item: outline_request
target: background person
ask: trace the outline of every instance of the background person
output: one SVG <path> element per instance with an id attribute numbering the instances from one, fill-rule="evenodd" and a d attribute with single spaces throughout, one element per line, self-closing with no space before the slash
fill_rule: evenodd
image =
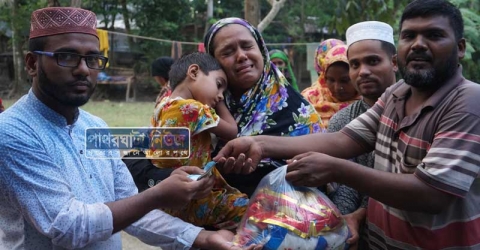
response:
<path id="1" fill-rule="evenodd" d="M 370 249 L 476 249 L 480 245 L 479 228 L 480 208 L 478 204 L 480 197 L 480 135 L 479 116 L 480 85 L 463 78 L 460 61 L 465 55 L 466 43 L 463 37 L 463 22 L 461 12 L 450 2 L 443 0 L 416 0 L 407 5 L 401 16 L 397 60 L 403 80 L 388 88 L 375 105 L 350 123 L 339 132 L 307 135 L 299 137 L 275 137 L 263 136 L 238 138 L 229 142 L 215 158 L 223 163 L 224 172 L 239 171 L 254 168 L 256 162 L 265 157 L 293 157 L 289 164 L 286 179 L 295 185 L 318 186 L 332 181 L 342 183 L 370 196 L 367 218 Z M 375 146 L 375 169 L 360 167 L 356 163 L 339 158 L 347 159 L 371 151 Z M 224 157 L 236 157 L 226 161 Z M 239 157 L 241 152 L 248 155 Z M 244 161 L 245 157 L 252 161 Z"/>
<path id="2" fill-rule="evenodd" d="M 337 39 L 326 39 L 320 43 L 315 52 L 314 63 L 314 67 L 319 77 L 321 75 L 324 70 L 324 59 L 327 52 L 333 47 L 337 45 L 342 45 L 346 44 L 342 41 Z M 319 80 L 321 78 L 317 78 L 313 83 L 312 81 L 311 87 L 317 86 L 319 83 L 318 79 Z M 301 92 L 303 92 L 311 88 L 308 88 Z"/>
<path id="3" fill-rule="evenodd" d="M 159 85 L 160 87 L 160 91 L 158 95 L 155 103 L 158 104 L 158 103 L 162 98 L 171 94 L 171 89 L 169 85 L 168 86 L 169 78 L 169 72 L 171 67 L 174 62 L 173 58 L 167 56 L 163 56 L 156 59 L 151 65 L 151 73 L 155 80 Z"/>
<path id="4" fill-rule="evenodd" d="M 165 56 L 157 58 L 155 61 L 152 62 L 151 67 L 151 73 L 155 80 L 160 86 L 161 88 L 165 87 L 169 80 L 169 73 L 171 66 L 174 62 L 173 58 L 166 56 Z"/>
<path id="5" fill-rule="evenodd" d="M 280 50 L 276 49 L 269 51 L 269 53 L 271 62 L 276 65 L 276 66 L 282 73 L 287 79 L 287 80 L 296 91 L 300 91 L 299 90 L 295 76 L 290 62 L 288 57 L 286 53 Z"/>
<path id="6" fill-rule="evenodd" d="M 4 110 L 5 112 L 5 109 L 3 105 L 2 99 L 0 97 L 0 112 L 1 114 Z"/>
<path id="7" fill-rule="evenodd" d="M 324 125 L 328 127 L 329 120 L 335 113 L 344 108 L 353 102 L 359 99 L 358 93 L 351 81 L 349 75 L 349 68 L 347 54 L 347 47 L 344 45 L 337 45 L 329 49 L 322 60 L 322 71 L 319 76 L 318 81 L 319 84 L 303 91 L 302 94 L 315 108 L 317 112 L 320 116 Z"/>

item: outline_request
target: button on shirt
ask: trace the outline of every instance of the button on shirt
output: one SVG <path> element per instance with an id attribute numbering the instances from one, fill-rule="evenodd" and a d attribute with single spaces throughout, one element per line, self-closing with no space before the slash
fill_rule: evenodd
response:
<path id="1" fill-rule="evenodd" d="M 119 233 L 112 235 L 113 227 L 112 213 L 105 203 L 122 199 L 138 193 L 130 174 L 123 162 L 118 159 L 95 159 L 87 158 L 85 152 L 85 129 L 91 127 L 107 127 L 106 122 L 80 109 L 73 125 L 67 125 L 66 119 L 40 102 L 31 91 L 0 116 L 0 179 L 0 249 L 53 249 L 74 248 L 97 249 L 121 249 L 121 239 Z M 190 248 L 201 229 L 162 212 L 156 209 L 124 230 L 148 244 L 159 246 L 165 249 L 186 249 Z"/>

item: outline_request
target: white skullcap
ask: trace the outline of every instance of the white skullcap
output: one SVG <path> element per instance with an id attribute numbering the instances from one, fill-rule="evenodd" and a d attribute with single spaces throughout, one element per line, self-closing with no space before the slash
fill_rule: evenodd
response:
<path id="1" fill-rule="evenodd" d="M 366 22 L 361 22 L 353 25 L 348 28 L 346 32 L 346 37 L 347 47 L 354 43 L 363 40 L 377 40 L 384 41 L 390 43 L 394 46 L 393 32 L 393 28 L 389 24 L 381 22 L 375 21 L 364 21 Z"/>

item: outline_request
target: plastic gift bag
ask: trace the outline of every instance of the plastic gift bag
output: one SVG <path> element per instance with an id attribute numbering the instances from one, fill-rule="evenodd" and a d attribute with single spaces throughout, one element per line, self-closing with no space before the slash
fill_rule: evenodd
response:
<path id="1" fill-rule="evenodd" d="M 294 187 L 285 180 L 287 165 L 276 169 L 263 178 L 252 196 L 246 213 L 243 217 L 234 240 L 235 245 L 244 247 L 254 244 L 262 244 L 264 249 L 270 250 L 279 249 L 300 249 L 304 250 L 343 249 L 348 247 L 345 242 L 349 235 L 349 231 L 347 226 L 336 206 L 321 192 L 317 188 L 301 187 Z"/>

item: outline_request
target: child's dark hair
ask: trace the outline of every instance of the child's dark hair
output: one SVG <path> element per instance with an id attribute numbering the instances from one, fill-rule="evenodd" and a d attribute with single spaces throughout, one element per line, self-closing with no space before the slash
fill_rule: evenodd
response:
<path id="1" fill-rule="evenodd" d="M 415 0 L 408 4 L 405 9 L 401 17 L 400 26 L 400 31 L 401 31 L 403 22 L 406 20 L 419 17 L 425 17 L 440 16 L 447 17 L 451 26 L 451 27 L 455 34 L 457 41 L 464 37 L 464 25 L 462 16 L 460 10 L 451 3 L 445 0 Z"/>
<path id="2" fill-rule="evenodd" d="M 169 72 L 169 76 L 170 86 L 173 91 L 179 84 L 185 80 L 189 66 L 193 64 L 197 64 L 202 72 L 206 75 L 211 71 L 222 70 L 221 66 L 217 60 L 209 54 L 197 52 L 193 52 L 195 53 L 186 54 L 174 62 Z"/>

